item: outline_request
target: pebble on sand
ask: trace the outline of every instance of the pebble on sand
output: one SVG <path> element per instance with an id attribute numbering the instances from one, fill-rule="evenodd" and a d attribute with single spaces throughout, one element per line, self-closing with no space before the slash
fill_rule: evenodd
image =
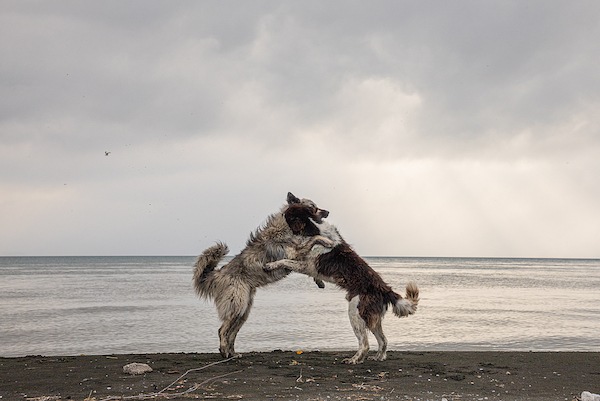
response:
<path id="1" fill-rule="evenodd" d="M 145 373 L 152 372 L 153 370 L 149 365 L 142 363 L 131 363 L 124 366 L 123 367 L 123 371 L 128 374 L 135 375 L 143 374 Z"/>

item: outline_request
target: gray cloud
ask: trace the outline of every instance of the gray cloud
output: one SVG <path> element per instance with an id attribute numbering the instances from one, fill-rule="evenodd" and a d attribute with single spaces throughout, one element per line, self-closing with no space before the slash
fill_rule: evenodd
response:
<path id="1" fill-rule="evenodd" d="M 594 17 L 600 7 L 592 2 L 411 3 L 401 2 L 251 2 L 62 2 L 3 2 L 0 8 L 0 49 L 5 56 L 0 63 L 0 205 L 2 254 L 196 253 L 214 240 L 227 240 L 234 251 L 243 245 L 246 235 L 283 202 L 287 190 L 315 199 L 333 212 L 331 218 L 364 255 L 598 256 L 594 242 L 598 235 L 600 189 L 597 185 L 599 120 L 598 27 Z"/>

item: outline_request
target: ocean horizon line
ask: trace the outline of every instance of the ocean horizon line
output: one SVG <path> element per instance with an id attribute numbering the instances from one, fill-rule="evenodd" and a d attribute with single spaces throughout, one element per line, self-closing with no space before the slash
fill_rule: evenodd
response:
<path id="1" fill-rule="evenodd" d="M 479 259 L 492 260 L 580 260 L 599 261 L 600 257 L 565 257 L 543 256 L 538 257 L 534 256 L 408 256 L 400 255 L 396 256 L 384 255 L 361 255 L 362 258 L 376 259 L 466 259 L 475 260 Z M 182 255 L 178 254 L 107 254 L 103 255 L 97 254 L 72 254 L 60 255 L 0 255 L 0 258 L 117 258 L 121 257 L 126 258 L 167 258 L 171 257 L 178 258 L 196 258 L 199 254 Z M 224 259 L 235 257 L 239 252 L 234 254 L 226 255 Z"/>

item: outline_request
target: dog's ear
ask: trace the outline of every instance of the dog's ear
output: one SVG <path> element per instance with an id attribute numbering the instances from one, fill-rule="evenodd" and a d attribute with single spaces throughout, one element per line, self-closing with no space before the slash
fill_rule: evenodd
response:
<path id="1" fill-rule="evenodd" d="M 290 192 L 288 192 L 287 196 L 287 200 L 288 204 L 297 204 L 301 202 L 302 201 Z"/>

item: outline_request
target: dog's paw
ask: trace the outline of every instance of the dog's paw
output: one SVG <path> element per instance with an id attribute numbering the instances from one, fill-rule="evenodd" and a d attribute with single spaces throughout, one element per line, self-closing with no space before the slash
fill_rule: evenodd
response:
<path id="1" fill-rule="evenodd" d="M 225 347 L 221 346 L 219 349 L 219 351 L 222 357 L 225 358 L 230 358 L 240 354 L 236 354 L 234 350 L 229 348 L 230 347 Z"/>
<path id="2" fill-rule="evenodd" d="M 385 361 L 387 358 L 386 352 L 382 354 L 378 352 L 376 355 L 368 357 L 369 360 L 380 361 Z"/>
<path id="3" fill-rule="evenodd" d="M 342 360 L 342 363 L 347 364 L 360 364 L 364 361 L 357 358 L 351 357 L 353 358 L 346 358 Z"/>
<path id="4" fill-rule="evenodd" d="M 281 267 L 279 262 L 277 261 L 273 262 L 266 263 L 266 265 L 262 268 L 266 271 L 270 271 L 275 270 Z"/>

